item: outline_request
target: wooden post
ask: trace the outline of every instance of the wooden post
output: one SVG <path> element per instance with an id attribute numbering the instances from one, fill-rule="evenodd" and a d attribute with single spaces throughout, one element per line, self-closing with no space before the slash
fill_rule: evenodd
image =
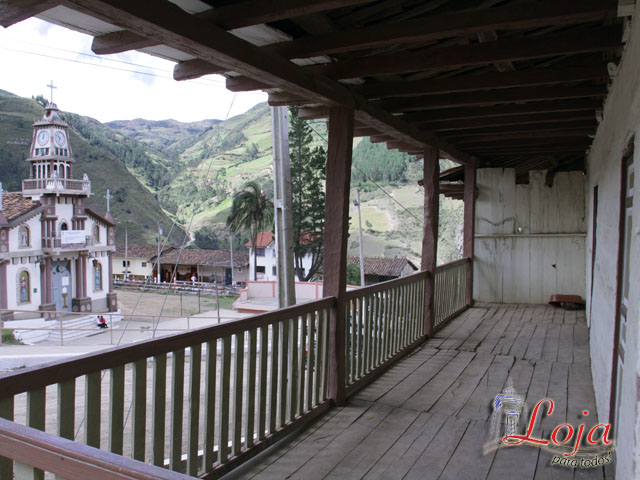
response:
<path id="1" fill-rule="evenodd" d="M 421 270 L 429 272 L 425 282 L 425 314 L 423 328 L 423 335 L 432 336 L 435 322 L 434 305 L 435 270 L 437 258 L 438 225 L 439 209 L 439 151 L 434 148 L 425 148 L 424 155 L 423 175 L 424 195 L 424 224 L 422 248 Z"/>
<path id="2" fill-rule="evenodd" d="M 469 265 L 467 265 L 466 284 L 466 304 L 470 307 L 473 303 L 473 270 L 474 266 L 473 262 L 474 250 L 475 202 L 476 180 L 476 168 L 472 166 L 467 165 L 464 170 L 465 174 L 464 179 L 464 229 L 463 252 L 463 256 L 470 259 Z"/>
<path id="3" fill-rule="evenodd" d="M 349 207 L 350 181 L 354 124 L 354 114 L 352 110 L 341 107 L 331 107 L 329 114 L 329 133 L 326 172 L 326 191 L 324 245 L 324 275 L 323 296 L 331 296 L 337 299 L 330 313 L 329 365 L 328 397 L 336 404 L 344 403 L 345 396 L 345 317 L 346 272 Z"/>

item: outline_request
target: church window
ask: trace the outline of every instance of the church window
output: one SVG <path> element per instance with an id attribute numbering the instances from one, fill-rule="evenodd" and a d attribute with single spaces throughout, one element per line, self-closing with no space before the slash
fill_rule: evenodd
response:
<path id="1" fill-rule="evenodd" d="M 102 290 L 102 266 L 99 262 L 94 260 L 94 290 L 97 291 Z"/>
<path id="2" fill-rule="evenodd" d="M 18 303 L 26 303 L 30 302 L 30 280 L 28 271 L 23 270 L 18 273 L 18 280 L 17 284 L 18 288 L 18 293 L 17 297 L 18 299 Z"/>
<path id="3" fill-rule="evenodd" d="M 29 247 L 30 243 L 30 235 L 29 228 L 26 226 L 22 226 L 19 230 L 19 246 L 22 247 Z"/>
<path id="4" fill-rule="evenodd" d="M 94 225 L 93 230 L 93 239 L 96 244 L 100 242 L 100 229 L 98 225 Z"/>

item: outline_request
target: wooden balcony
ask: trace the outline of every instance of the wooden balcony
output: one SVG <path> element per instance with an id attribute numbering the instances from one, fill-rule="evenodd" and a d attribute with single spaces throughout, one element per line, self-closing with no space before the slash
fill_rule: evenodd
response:
<path id="1" fill-rule="evenodd" d="M 340 383 L 350 397 L 425 340 L 425 291 L 429 271 L 346 293 L 346 328 L 342 331 L 332 328 L 337 301 L 330 297 L 233 322 L 91 354 L 37 368 L 25 369 L 0 378 L 0 418 L 0 456 L 0 478 L 40 478 L 43 470 L 69 480 L 86 479 L 85 463 L 94 471 L 111 464 L 126 474 L 116 478 L 184 478 L 183 474 L 217 478 L 328 411 L 331 405 L 330 388 L 332 380 Z M 466 274 L 472 263 L 465 259 L 435 270 L 437 306 L 434 322 L 436 330 L 465 308 Z M 332 363 L 331 354 L 340 342 L 344 349 Z"/>
<path id="2" fill-rule="evenodd" d="M 555 402 L 555 412 L 544 418 L 534 431 L 536 437 L 548 437 L 555 426 L 567 422 L 574 425 L 584 422 L 588 428 L 595 423 L 595 404 L 590 367 L 588 333 L 583 311 L 568 311 L 544 305 L 485 304 L 475 306 L 457 317 L 431 339 L 419 346 L 370 385 L 350 398 L 346 404 L 334 409 L 278 448 L 242 468 L 234 478 L 269 480 L 287 478 L 309 480 L 327 478 L 354 479 L 496 479 L 519 478 L 526 479 L 575 478 L 596 479 L 613 478 L 613 468 L 569 469 L 550 465 L 553 454 L 531 446 L 506 447 L 483 455 L 483 447 L 490 437 L 493 398 L 502 391 L 510 376 L 517 392 L 526 398 L 530 409 L 539 399 L 550 398 Z M 581 418 L 582 410 L 590 411 L 590 417 Z"/>

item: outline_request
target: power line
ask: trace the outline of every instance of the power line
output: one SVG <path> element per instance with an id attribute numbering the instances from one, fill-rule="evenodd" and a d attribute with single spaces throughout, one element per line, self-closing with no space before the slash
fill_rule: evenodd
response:
<path id="1" fill-rule="evenodd" d="M 372 179 L 363 171 L 357 166 L 352 164 L 352 168 L 354 168 L 364 176 L 370 182 L 398 205 L 406 212 L 422 224 L 423 220 L 410 211 L 382 187 L 376 182 Z M 307 121 L 307 125 L 328 145 L 328 140 L 322 135 Z"/>

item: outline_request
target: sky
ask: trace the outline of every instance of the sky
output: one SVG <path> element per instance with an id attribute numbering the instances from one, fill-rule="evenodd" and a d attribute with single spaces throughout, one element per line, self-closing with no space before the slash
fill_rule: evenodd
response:
<path id="1" fill-rule="evenodd" d="M 0 89 L 25 97 L 40 95 L 50 98 L 50 89 L 46 87 L 53 79 L 53 100 L 61 110 L 92 117 L 102 122 L 140 118 L 155 120 L 173 119 L 186 122 L 208 119 L 225 119 L 244 112 L 256 104 L 267 100 L 267 95 L 261 92 L 233 93 L 226 90 L 223 76 L 211 75 L 190 81 L 176 82 L 172 77 L 174 63 L 136 51 L 113 55 L 96 56 L 91 50 L 92 37 L 35 18 L 31 18 L 7 28 L 0 27 Z"/>

